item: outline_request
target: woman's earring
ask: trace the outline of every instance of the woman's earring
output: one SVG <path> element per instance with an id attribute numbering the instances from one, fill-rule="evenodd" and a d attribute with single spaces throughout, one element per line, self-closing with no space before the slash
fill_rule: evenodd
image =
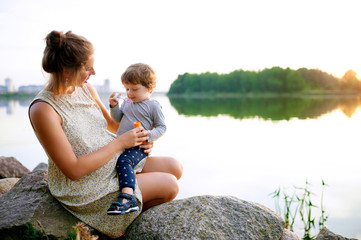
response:
<path id="1" fill-rule="evenodd" d="M 65 86 L 69 85 L 68 84 L 68 78 L 66 78 L 65 81 Z"/>

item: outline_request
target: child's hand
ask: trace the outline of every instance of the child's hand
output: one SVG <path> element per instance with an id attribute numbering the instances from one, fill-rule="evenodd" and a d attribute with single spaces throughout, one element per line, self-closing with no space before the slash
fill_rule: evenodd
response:
<path id="1" fill-rule="evenodd" d="M 117 95 L 119 94 L 120 97 L 120 93 L 113 92 L 110 96 L 109 99 L 109 103 L 111 108 L 115 107 L 118 103 L 118 100 Z"/>

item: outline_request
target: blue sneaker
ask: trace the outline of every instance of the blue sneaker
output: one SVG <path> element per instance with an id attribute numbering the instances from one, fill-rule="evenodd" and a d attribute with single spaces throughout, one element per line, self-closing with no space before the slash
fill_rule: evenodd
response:
<path id="1" fill-rule="evenodd" d="M 135 194 L 131 195 L 126 193 L 120 193 L 116 202 L 112 203 L 110 207 L 107 212 L 108 215 L 120 215 L 132 212 L 140 210 L 139 209 L 137 200 L 134 195 Z M 127 199 L 128 200 L 124 203 L 123 204 L 123 199 Z"/>

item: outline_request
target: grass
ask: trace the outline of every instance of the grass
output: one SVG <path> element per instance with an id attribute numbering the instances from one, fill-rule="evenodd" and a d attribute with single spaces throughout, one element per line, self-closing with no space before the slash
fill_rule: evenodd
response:
<path id="1" fill-rule="evenodd" d="M 300 220 L 303 225 L 304 234 L 302 240 L 314 240 L 316 237 L 311 235 L 312 229 L 316 229 L 316 218 L 313 214 L 313 209 L 320 208 L 321 212 L 320 218 L 318 220 L 318 226 L 320 230 L 323 227 L 328 218 L 325 211 L 323 201 L 324 193 L 324 189 L 327 185 L 322 179 L 322 184 L 321 203 L 319 207 L 313 204 L 312 196 L 316 196 L 311 190 L 311 185 L 307 179 L 304 187 L 299 187 L 293 186 L 293 192 L 290 196 L 285 190 L 280 188 L 280 187 L 270 194 L 275 201 L 275 208 L 276 212 L 283 216 L 285 221 L 285 228 L 289 229 L 290 231 L 294 232 L 294 227 L 296 220 Z"/>

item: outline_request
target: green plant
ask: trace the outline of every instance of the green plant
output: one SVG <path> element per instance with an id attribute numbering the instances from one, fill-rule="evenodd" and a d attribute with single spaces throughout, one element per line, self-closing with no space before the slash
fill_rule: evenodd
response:
<path id="1" fill-rule="evenodd" d="M 68 235 L 69 235 L 68 240 L 76 240 L 76 234 L 75 234 L 71 232 L 69 232 Z"/>
<path id="2" fill-rule="evenodd" d="M 328 217 L 326 214 L 323 203 L 324 191 L 324 187 L 328 185 L 322 180 L 322 185 L 321 202 L 321 214 L 319 222 L 319 229 L 320 229 L 324 226 L 326 221 L 327 221 Z"/>
<path id="3" fill-rule="evenodd" d="M 291 210 L 291 208 L 295 200 L 295 194 L 291 195 L 293 196 L 288 196 L 285 192 L 285 191 L 282 192 L 284 204 L 284 206 L 283 210 L 281 209 L 280 202 L 281 189 L 279 186 L 279 188 L 275 190 L 272 194 L 272 198 L 276 199 L 275 200 L 275 207 L 276 212 L 283 215 L 285 222 L 285 228 L 290 229 L 292 232 L 296 216 Z"/>
<path id="4" fill-rule="evenodd" d="M 32 226 L 33 225 L 29 222 L 23 225 L 23 227 L 19 234 L 20 239 L 25 240 L 39 240 L 44 239 L 49 240 L 49 238 L 46 233 L 44 228 L 40 222 L 39 220 L 38 223 L 42 229 L 42 232 L 40 232 Z M 73 231 L 74 229 L 76 233 L 72 232 L 70 232 L 69 231 L 67 240 L 95 240 L 99 238 L 97 235 L 91 235 L 91 233 L 89 229 L 84 223 L 80 222 L 73 226 Z"/>
<path id="5" fill-rule="evenodd" d="M 34 228 L 30 222 L 28 222 L 23 226 L 25 227 L 23 232 L 21 238 L 25 240 L 36 239 L 40 239 L 42 238 L 42 234 Z"/>
<path id="6" fill-rule="evenodd" d="M 73 228 L 76 232 L 76 234 L 73 233 L 69 233 L 69 240 L 97 240 L 99 237 L 96 235 L 91 235 L 91 232 L 89 228 L 82 222 L 78 222 Z"/>
<path id="7" fill-rule="evenodd" d="M 312 228 L 315 228 L 315 219 L 312 215 L 312 208 L 317 207 L 316 205 L 312 204 L 311 197 L 313 194 L 310 190 L 310 184 L 307 179 L 306 182 L 306 186 L 303 188 L 296 188 L 302 191 L 303 191 L 301 197 L 297 196 L 298 201 L 299 203 L 299 207 L 298 212 L 304 225 L 304 235 L 303 239 L 307 240 L 311 239 L 315 239 L 311 236 L 311 232 Z"/>
<path id="8" fill-rule="evenodd" d="M 284 189 L 282 191 L 280 187 L 270 194 L 275 201 L 275 208 L 276 212 L 283 216 L 285 220 L 285 228 L 289 229 L 290 231 L 294 231 L 294 225 L 298 215 L 304 227 L 304 233 L 303 240 L 312 240 L 316 238 L 311 235 L 311 231 L 315 226 L 315 222 L 316 218 L 312 214 L 312 208 L 319 208 L 311 202 L 311 196 L 316 194 L 310 191 L 311 184 L 306 180 L 305 187 L 293 187 L 293 191 L 292 195 L 288 195 Z M 323 201 L 324 191 L 324 187 L 327 186 L 323 180 L 322 181 L 321 206 L 321 215 L 318 224 L 320 229 L 323 227 L 328 218 L 324 209 Z M 280 199 L 281 195 L 283 198 L 283 209 L 281 208 L 280 203 Z"/>

